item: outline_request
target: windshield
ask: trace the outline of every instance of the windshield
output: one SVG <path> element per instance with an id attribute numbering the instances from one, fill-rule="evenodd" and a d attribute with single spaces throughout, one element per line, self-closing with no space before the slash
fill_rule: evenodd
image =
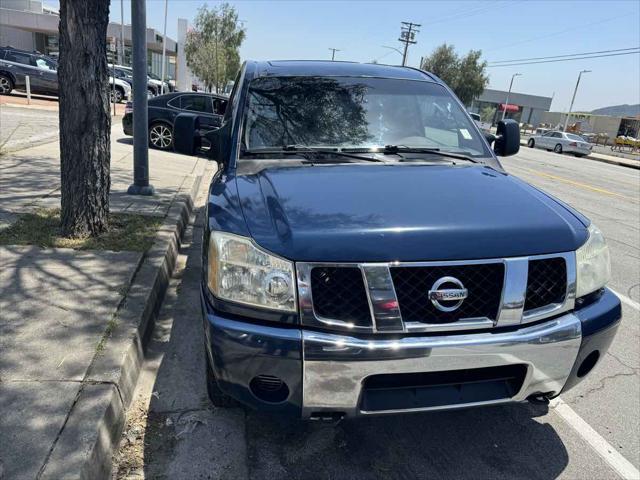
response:
<path id="1" fill-rule="evenodd" d="M 244 122 L 243 148 L 251 150 L 297 145 L 311 147 L 370 148 L 391 145 L 420 148 L 436 148 L 442 151 L 462 152 L 470 156 L 488 157 L 490 153 L 465 112 L 443 86 L 430 82 L 393 79 L 337 77 L 264 77 L 253 80 L 249 86 L 248 101 Z"/>

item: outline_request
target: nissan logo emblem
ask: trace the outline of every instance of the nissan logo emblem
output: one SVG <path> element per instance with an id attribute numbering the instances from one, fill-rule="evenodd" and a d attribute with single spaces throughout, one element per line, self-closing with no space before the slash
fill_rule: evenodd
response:
<path id="1" fill-rule="evenodd" d="M 428 296 L 435 308 L 444 312 L 450 312 L 454 311 L 460 307 L 468 295 L 468 290 L 463 285 L 461 281 L 454 277 L 446 276 L 437 280 L 429 291 Z M 456 288 L 440 288 L 443 286 L 449 286 L 449 285 Z"/>

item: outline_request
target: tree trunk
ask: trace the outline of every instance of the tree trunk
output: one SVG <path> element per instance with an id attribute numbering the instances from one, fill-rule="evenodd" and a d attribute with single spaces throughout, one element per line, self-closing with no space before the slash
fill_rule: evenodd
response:
<path id="1" fill-rule="evenodd" d="M 106 53 L 106 37 L 109 14 L 109 0 L 60 0 L 58 79 L 59 77 L 59 112 L 61 168 L 61 223 L 63 235 L 71 237 L 96 236 L 107 228 L 109 208 L 110 174 L 110 134 L 111 122 L 108 91 L 109 86 Z"/>

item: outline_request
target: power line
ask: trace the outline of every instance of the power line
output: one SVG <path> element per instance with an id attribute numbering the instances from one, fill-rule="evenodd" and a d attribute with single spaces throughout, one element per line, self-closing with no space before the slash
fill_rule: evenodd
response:
<path id="1" fill-rule="evenodd" d="M 510 48 L 525 43 L 563 34 L 571 31 L 578 30 L 584 30 L 589 27 L 614 20 L 623 17 L 628 17 L 631 13 L 627 13 L 615 16 L 604 19 L 598 20 L 594 22 L 584 25 L 580 25 L 566 29 L 527 39 L 513 42 L 514 41 L 507 42 L 505 45 L 494 48 L 489 49 L 485 49 L 484 52 L 493 51 L 506 48 Z"/>
<path id="2" fill-rule="evenodd" d="M 567 61 L 588 59 L 609 57 L 627 55 L 636 54 L 640 54 L 640 50 L 636 51 L 598 55 L 579 57 L 562 59 L 550 60 L 546 60 L 530 62 L 512 63 L 508 64 L 490 65 L 486 66 L 489 68 L 498 67 L 508 67 L 522 65 L 527 65 L 549 63 L 563 62 Z"/>
<path id="3" fill-rule="evenodd" d="M 495 6 L 488 7 L 484 6 L 482 7 L 466 11 L 462 10 L 451 15 L 445 16 L 425 24 L 423 24 L 427 26 L 443 22 L 448 21 L 465 18 L 477 15 L 491 10 L 495 10 Z"/>
<path id="4" fill-rule="evenodd" d="M 561 58 L 572 57 L 576 56 L 585 55 L 597 54 L 619 52 L 625 51 L 636 50 L 640 48 L 640 47 L 633 47 L 631 48 L 615 49 L 599 51 L 579 53 L 561 55 L 541 57 L 536 57 L 516 59 L 508 60 L 494 61 L 490 61 L 489 64 L 491 65 L 503 63 L 519 62 L 524 61 L 541 60 Z"/>

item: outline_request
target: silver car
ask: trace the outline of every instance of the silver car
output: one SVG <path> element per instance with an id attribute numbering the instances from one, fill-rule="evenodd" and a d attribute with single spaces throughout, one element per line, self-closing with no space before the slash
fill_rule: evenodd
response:
<path id="1" fill-rule="evenodd" d="M 592 145 L 583 138 L 575 134 L 558 131 L 549 131 L 542 134 L 534 134 L 528 141 L 529 148 L 542 148 L 549 151 L 552 150 L 556 153 L 569 153 L 573 154 L 577 157 L 581 157 L 589 155 L 592 149 Z"/>

